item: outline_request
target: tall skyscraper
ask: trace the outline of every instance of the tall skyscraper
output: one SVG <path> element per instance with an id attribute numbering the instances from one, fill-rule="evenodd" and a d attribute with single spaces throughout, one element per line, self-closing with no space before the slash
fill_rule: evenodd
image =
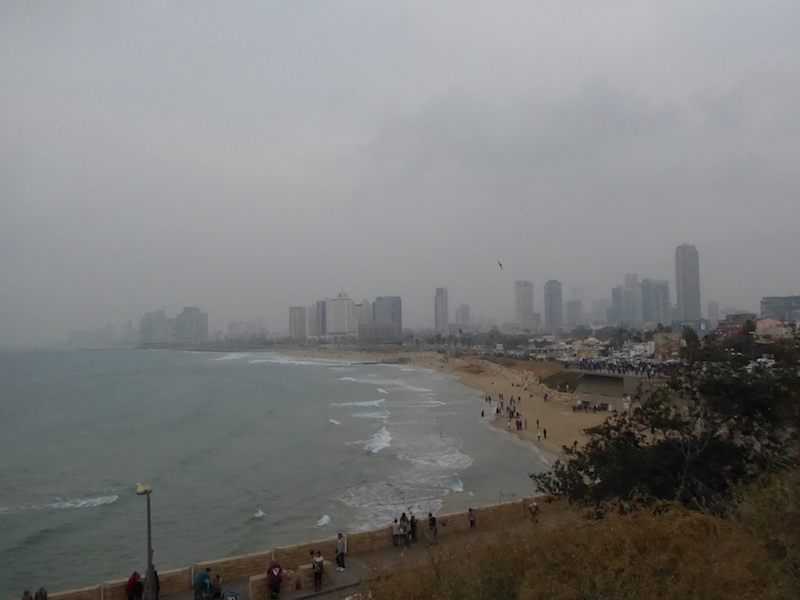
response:
<path id="1" fill-rule="evenodd" d="M 701 318 L 700 282 L 699 267 L 699 253 L 695 246 L 687 244 L 682 244 L 676 248 L 675 256 L 676 274 L 677 311 L 678 320 L 682 322 L 695 321 Z"/>
<path id="2" fill-rule="evenodd" d="M 562 288 L 560 281 L 554 280 L 548 280 L 544 286 L 545 314 L 545 327 L 552 329 L 561 327 L 563 322 L 563 315 Z"/>
<path id="3" fill-rule="evenodd" d="M 656 323 L 667 324 L 672 321 L 672 312 L 670 300 L 669 282 L 666 280 L 656 280 L 654 283 L 653 296 L 654 294 L 654 310 L 653 321 Z"/>
<path id="4" fill-rule="evenodd" d="M 327 335 L 338 337 L 355 337 L 358 333 L 358 321 L 356 316 L 355 305 L 353 301 L 344 292 L 340 292 L 336 298 L 326 299 L 326 315 Z"/>
<path id="5" fill-rule="evenodd" d="M 470 306 L 467 304 L 461 304 L 456 307 L 455 314 L 455 322 L 460 325 L 465 326 L 470 324 Z"/>
<path id="6" fill-rule="evenodd" d="M 445 336 L 449 334 L 448 321 L 448 292 L 446 288 L 436 288 L 435 303 L 435 328 L 437 332 Z"/>
<path id="7" fill-rule="evenodd" d="M 372 322 L 381 325 L 392 324 L 393 334 L 394 339 L 398 340 L 402 339 L 402 302 L 400 297 L 394 296 L 377 297 L 372 306 Z"/>
<path id="8" fill-rule="evenodd" d="M 607 312 L 607 321 L 609 325 L 617 325 L 623 321 L 624 291 L 624 287 L 620 285 L 613 288 L 612 289 L 611 305 Z"/>
<path id="9" fill-rule="evenodd" d="M 516 323 L 531 324 L 534 320 L 534 310 L 533 283 L 529 281 L 515 281 L 515 288 Z"/>
<path id="10" fill-rule="evenodd" d="M 307 336 L 307 312 L 306 307 L 302 306 L 289 307 L 289 337 L 296 340 L 305 340 Z"/>
<path id="11" fill-rule="evenodd" d="M 625 280 L 623 294 L 623 321 L 635 325 L 640 323 L 642 319 L 641 311 L 642 305 L 639 286 L 638 275 L 634 273 L 629 273 L 625 275 Z"/>

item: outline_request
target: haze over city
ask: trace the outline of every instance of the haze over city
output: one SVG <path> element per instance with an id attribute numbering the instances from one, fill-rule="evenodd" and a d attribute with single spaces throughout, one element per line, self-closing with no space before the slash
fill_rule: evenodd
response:
<path id="1" fill-rule="evenodd" d="M 203 307 L 214 329 L 227 319 L 262 319 L 269 331 L 288 331 L 288 308 L 345 292 L 353 299 L 402 296 L 405 327 L 433 327 L 435 288 L 447 287 L 452 308 L 469 303 L 473 317 L 502 321 L 514 318 L 514 281 L 533 281 L 536 312 L 542 312 L 544 281 L 561 280 L 565 299 L 580 286 L 587 301 L 609 297 L 627 274 L 669 281 L 675 303 L 675 247 L 687 242 L 699 250 L 702 301 L 758 312 L 760 297 L 800 294 L 800 201 L 800 112 L 800 4 L 784 1 L 737 4 L 725 2 L 488 3 L 244 2 L 39 3 L 8 1 L 0 9 L 0 346 L 60 343 L 70 330 L 136 321 L 147 311 Z"/>

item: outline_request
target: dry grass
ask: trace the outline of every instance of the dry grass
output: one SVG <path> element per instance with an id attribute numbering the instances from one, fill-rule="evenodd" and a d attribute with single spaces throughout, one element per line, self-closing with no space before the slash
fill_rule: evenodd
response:
<path id="1" fill-rule="evenodd" d="M 746 599 L 774 600 L 800 597 L 800 578 L 797 561 L 800 520 L 800 474 L 770 480 L 749 491 L 732 518 L 723 519 L 689 511 L 676 506 L 658 515 L 643 510 L 627 516 L 611 515 L 599 521 L 589 521 L 577 511 L 566 516 L 555 528 L 523 528 L 519 534 L 493 539 L 474 540 L 457 549 L 447 551 L 433 550 L 425 559 L 400 572 L 386 567 L 374 570 L 369 586 L 377 600 L 670 600 L 693 599 L 713 600 Z"/>

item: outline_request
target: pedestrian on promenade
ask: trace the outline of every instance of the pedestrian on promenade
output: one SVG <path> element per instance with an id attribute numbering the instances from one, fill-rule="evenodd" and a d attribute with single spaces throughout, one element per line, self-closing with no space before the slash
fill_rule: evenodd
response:
<path id="1" fill-rule="evenodd" d="M 337 567 L 337 571 L 344 571 L 345 569 L 346 540 L 342 533 L 338 533 L 338 538 L 335 558 L 336 558 Z"/>
<path id="2" fill-rule="evenodd" d="M 205 570 L 197 573 L 193 581 L 194 599 L 197 600 L 202 600 L 204 591 L 210 589 L 211 581 L 211 568 L 207 567 Z"/>
<path id="3" fill-rule="evenodd" d="M 273 560 L 267 570 L 267 577 L 268 587 L 270 591 L 270 596 L 271 600 L 275 600 L 279 597 L 282 578 L 283 574 L 283 570 L 281 566 L 277 561 Z"/>
<path id="4" fill-rule="evenodd" d="M 322 585 L 322 578 L 324 570 L 324 560 L 321 554 L 321 551 L 317 550 L 314 558 L 312 562 L 312 570 L 314 575 L 314 579 L 315 591 L 317 592 L 321 591 Z"/>
<path id="5" fill-rule="evenodd" d="M 143 596 L 144 586 L 139 573 L 135 571 L 128 580 L 125 589 L 125 593 L 128 600 L 141 600 Z"/>

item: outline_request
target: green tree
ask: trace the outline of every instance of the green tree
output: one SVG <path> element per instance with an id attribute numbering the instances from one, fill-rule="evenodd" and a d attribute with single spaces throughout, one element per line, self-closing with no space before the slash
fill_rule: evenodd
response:
<path id="1" fill-rule="evenodd" d="M 549 473 L 531 476 L 541 491 L 579 501 L 600 502 L 611 499 L 633 500 L 640 496 L 679 501 L 688 506 L 719 512 L 724 510 L 735 486 L 761 474 L 788 466 L 797 460 L 795 433 L 798 427 L 798 381 L 796 369 L 734 369 L 727 365 L 714 367 L 707 364 L 702 368 L 690 369 L 674 379 L 669 389 L 657 390 L 640 399 L 641 403 L 630 415 L 619 414 L 609 418 L 601 425 L 587 430 L 589 442 L 580 450 L 564 449 L 567 461 L 557 462 Z"/>

